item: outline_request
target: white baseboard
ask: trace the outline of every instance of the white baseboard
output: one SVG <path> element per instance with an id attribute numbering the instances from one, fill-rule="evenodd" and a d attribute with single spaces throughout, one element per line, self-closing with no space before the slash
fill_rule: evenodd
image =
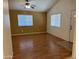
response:
<path id="1" fill-rule="evenodd" d="M 38 34 L 47 33 L 45 32 L 31 32 L 33 33 L 28 33 L 16 34 L 12 34 L 12 36 L 23 35 L 27 35 L 34 34 Z"/>
<path id="2" fill-rule="evenodd" d="M 4 56 L 3 59 L 12 59 L 14 57 L 12 56 Z"/>

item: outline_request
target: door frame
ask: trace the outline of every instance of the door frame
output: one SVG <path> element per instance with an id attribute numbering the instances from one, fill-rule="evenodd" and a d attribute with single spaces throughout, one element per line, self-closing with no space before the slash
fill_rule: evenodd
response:
<path id="1" fill-rule="evenodd" d="M 75 18 L 75 23 L 73 27 L 72 22 L 74 19 L 75 17 L 76 19 L 76 10 L 73 10 L 71 13 L 70 21 L 69 30 L 69 40 L 70 42 L 74 43 L 73 42 L 74 37 L 72 40 L 71 42 L 71 36 L 72 35 L 73 36 L 75 34 L 71 34 L 71 31 L 73 28 L 74 27 L 75 29 L 76 25 L 76 20 Z"/>

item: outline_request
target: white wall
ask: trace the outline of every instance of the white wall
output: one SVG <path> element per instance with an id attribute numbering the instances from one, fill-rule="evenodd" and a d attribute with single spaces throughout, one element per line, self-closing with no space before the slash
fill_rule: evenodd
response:
<path id="1" fill-rule="evenodd" d="M 73 0 L 60 0 L 50 11 L 49 10 L 47 16 L 48 19 L 47 19 L 47 32 L 65 40 L 69 41 L 69 25 L 70 25 L 71 13 L 72 13 L 72 11 L 75 9 L 74 7 L 76 6 L 74 6 L 75 4 L 74 3 Z M 50 19 L 51 17 L 50 17 L 52 14 L 61 13 L 62 14 L 62 19 L 61 19 L 61 27 L 60 28 L 55 28 L 55 27 L 50 26 L 50 20 L 52 20 Z M 74 1 L 76 1 L 74 0 Z"/>
<path id="2" fill-rule="evenodd" d="M 11 36 L 10 26 L 10 22 L 9 19 L 10 21 L 9 17 L 9 13 L 8 0 L 4 0 L 3 3 L 4 1 L 3 12 L 3 54 L 4 52 L 3 58 L 6 59 L 11 59 L 12 55 L 13 57 L 12 47 L 12 43 L 11 39 L 12 41 Z"/>

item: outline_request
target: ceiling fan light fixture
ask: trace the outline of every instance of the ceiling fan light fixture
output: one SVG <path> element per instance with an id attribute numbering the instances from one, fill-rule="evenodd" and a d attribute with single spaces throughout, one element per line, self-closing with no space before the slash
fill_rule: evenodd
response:
<path id="1" fill-rule="evenodd" d="M 27 8 L 31 8 L 31 3 L 30 2 L 26 2 L 25 7 Z"/>
<path id="2" fill-rule="evenodd" d="M 27 5 L 26 5 L 25 7 L 27 8 L 31 8 L 30 4 L 29 6 Z"/>

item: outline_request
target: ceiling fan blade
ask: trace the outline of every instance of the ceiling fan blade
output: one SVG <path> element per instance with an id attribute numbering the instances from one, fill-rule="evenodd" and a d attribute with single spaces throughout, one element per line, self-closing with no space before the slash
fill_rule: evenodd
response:
<path id="1" fill-rule="evenodd" d="M 32 9 L 35 9 L 35 7 L 31 6 Z"/>
<path id="2" fill-rule="evenodd" d="M 32 4 L 31 8 L 34 9 L 35 9 L 36 5 L 34 5 Z"/>
<path id="3" fill-rule="evenodd" d="M 36 7 L 36 5 L 32 4 L 32 7 Z"/>

